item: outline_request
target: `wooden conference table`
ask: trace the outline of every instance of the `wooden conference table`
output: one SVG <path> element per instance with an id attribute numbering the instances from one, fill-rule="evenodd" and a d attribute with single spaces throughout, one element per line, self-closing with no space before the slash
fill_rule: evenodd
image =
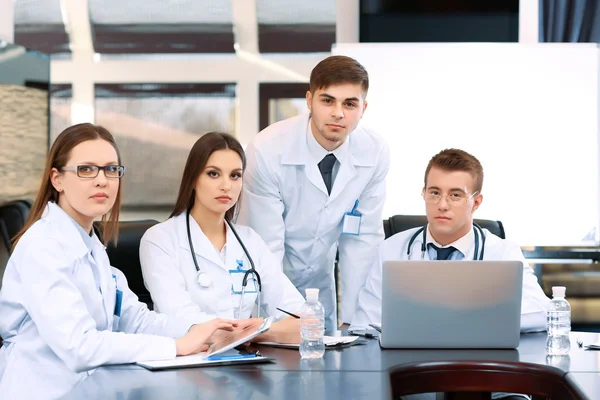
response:
<path id="1" fill-rule="evenodd" d="M 371 400 L 392 398 L 389 369 L 399 368 L 399 389 L 404 395 L 419 387 L 432 392 L 460 384 L 462 378 L 457 375 L 434 375 L 434 371 L 459 372 L 461 368 L 480 375 L 472 375 L 466 381 L 480 385 L 497 382 L 497 377 L 486 377 L 485 373 L 498 366 L 509 369 L 505 372 L 514 374 L 507 382 L 518 382 L 525 371 L 546 379 L 537 383 L 544 387 L 564 385 L 576 399 L 600 399 L 600 351 L 586 350 L 575 345 L 577 337 L 587 344 L 600 341 L 600 334 L 575 332 L 571 334 L 573 347 L 568 357 L 556 358 L 547 357 L 545 351 L 546 333 L 523 334 L 517 350 L 382 350 L 377 340 L 365 340 L 364 344 L 328 351 L 321 360 L 302 360 L 297 350 L 293 350 L 256 346 L 262 354 L 274 358 L 275 363 L 172 370 L 152 372 L 133 365 L 102 367 L 71 390 L 65 399 L 176 399 L 367 399 Z M 464 393 L 450 394 L 447 398 L 485 398 L 485 394 L 470 393 L 462 386 Z"/>

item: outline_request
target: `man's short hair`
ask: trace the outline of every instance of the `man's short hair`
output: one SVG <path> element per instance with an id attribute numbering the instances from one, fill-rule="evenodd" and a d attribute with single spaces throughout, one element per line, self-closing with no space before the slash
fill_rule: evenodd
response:
<path id="1" fill-rule="evenodd" d="M 482 166 L 478 159 L 472 155 L 462 150 L 450 148 L 452 149 L 446 149 L 433 156 L 429 162 L 425 172 L 424 181 L 424 186 L 426 189 L 427 183 L 427 178 L 430 170 L 434 167 L 448 172 L 461 171 L 468 172 L 474 179 L 474 192 L 478 192 L 481 193 L 483 182 L 484 174 Z"/>
<path id="2" fill-rule="evenodd" d="M 369 87 L 369 79 L 367 71 L 359 62 L 352 58 L 345 56 L 330 56 L 318 63 L 312 70 L 310 78 L 310 91 L 314 94 L 317 90 L 329 87 L 335 85 L 348 83 L 361 85 L 365 95 L 365 97 Z"/>

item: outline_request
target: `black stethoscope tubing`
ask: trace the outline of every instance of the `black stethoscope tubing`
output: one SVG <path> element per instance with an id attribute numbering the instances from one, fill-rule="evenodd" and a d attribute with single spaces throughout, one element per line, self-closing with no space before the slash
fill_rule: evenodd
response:
<path id="1" fill-rule="evenodd" d="M 253 260 L 243 242 L 236 231 L 232 224 L 229 220 L 225 219 L 226 222 L 233 233 L 244 252 L 250 263 L 250 268 L 245 273 L 242 282 L 242 291 L 246 291 L 245 290 L 248 280 L 251 275 L 255 276 L 258 286 L 259 294 L 262 290 L 261 280 L 260 276 L 255 267 Z M 189 218 L 190 220 L 190 210 L 187 210 L 186 215 L 186 222 L 188 241 L 191 253 L 195 267 L 198 273 L 201 272 L 196 258 L 191 236 Z"/>
<path id="2" fill-rule="evenodd" d="M 475 260 L 483 260 L 486 239 L 483 230 L 477 223 L 473 223 L 474 228 L 475 240 L 475 246 L 473 258 Z M 421 245 L 422 259 L 426 250 L 426 226 L 423 226 L 415 232 L 409 241 L 407 251 L 407 255 L 410 257 L 412 246 L 420 234 L 422 234 L 422 243 Z M 481 237 L 481 251 L 479 252 L 480 235 Z"/>

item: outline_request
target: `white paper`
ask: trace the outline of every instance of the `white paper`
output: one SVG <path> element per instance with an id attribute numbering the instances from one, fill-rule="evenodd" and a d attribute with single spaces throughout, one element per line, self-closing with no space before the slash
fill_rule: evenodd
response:
<path id="1" fill-rule="evenodd" d="M 342 344 L 349 344 L 355 341 L 359 336 L 343 336 L 339 337 L 329 336 L 324 336 L 323 340 L 326 348 L 329 347 L 333 347 Z M 298 344 L 288 344 L 272 342 L 259 342 L 255 344 L 264 345 L 275 347 L 281 347 L 286 348 L 299 349 L 300 345 Z"/>

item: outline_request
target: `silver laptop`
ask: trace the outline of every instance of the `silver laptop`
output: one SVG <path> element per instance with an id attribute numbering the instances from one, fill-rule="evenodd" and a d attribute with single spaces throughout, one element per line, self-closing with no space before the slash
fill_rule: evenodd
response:
<path id="1" fill-rule="evenodd" d="M 379 344 L 384 348 L 515 348 L 519 345 L 523 266 L 521 261 L 387 261 L 383 263 L 382 312 L 382 330 Z"/>

